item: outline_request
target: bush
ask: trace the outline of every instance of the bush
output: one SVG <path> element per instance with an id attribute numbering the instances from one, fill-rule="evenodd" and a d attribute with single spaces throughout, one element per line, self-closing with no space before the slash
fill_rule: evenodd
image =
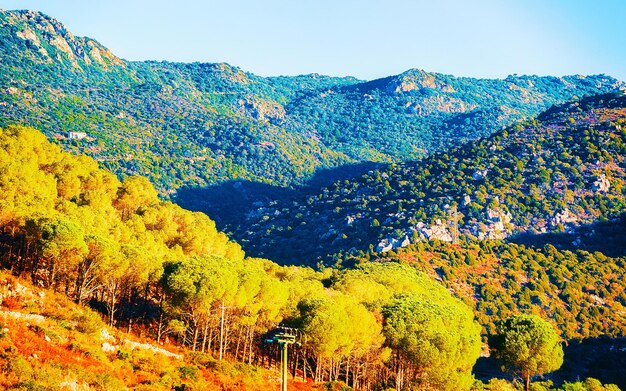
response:
<path id="1" fill-rule="evenodd" d="M 594 378 L 588 378 L 583 382 L 565 383 L 562 388 L 563 391 L 620 391 L 619 387 L 613 384 L 608 384 L 604 385 L 598 380 Z"/>
<path id="2" fill-rule="evenodd" d="M 549 391 L 551 390 L 553 385 L 552 381 L 547 380 L 549 381 L 538 382 L 534 382 L 530 384 L 530 391 Z"/>
<path id="3" fill-rule="evenodd" d="M 123 390 L 127 389 L 121 380 L 118 379 L 108 373 L 96 373 L 93 380 L 89 382 L 92 389 L 106 391 Z"/>
<path id="4" fill-rule="evenodd" d="M 201 368 L 208 369 L 214 369 L 216 365 L 217 360 L 209 353 L 197 352 L 190 352 L 187 356 L 190 362 L 195 365 Z"/>
<path id="5" fill-rule="evenodd" d="M 33 369 L 29 362 L 22 356 L 17 354 L 9 358 L 6 366 L 8 372 L 14 373 L 17 378 L 21 381 L 30 380 L 33 375 Z"/>
<path id="6" fill-rule="evenodd" d="M 72 314 L 71 318 L 76 324 L 76 329 L 80 332 L 86 334 L 94 334 L 100 331 L 104 326 L 103 322 L 99 315 L 93 311 L 86 309 L 83 309 L 76 311 Z"/>
<path id="7" fill-rule="evenodd" d="M 484 389 L 490 391 L 517 391 L 517 388 L 512 384 L 506 380 L 502 379 L 494 378 L 495 379 L 490 379 Z"/>
<path id="8" fill-rule="evenodd" d="M 131 355 L 128 351 L 121 349 L 120 348 L 117 352 L 117 358 L 120 360 L 124 360 L 124 361 L 129 359 Z"/>
<path id="9" fill-rule="evenodd" d="M 324 384 L 324 390 L 329 391 L 352 391 L 353 389 L 345 384 L 344 382 L 340 381 L 335 381 L 331 382 L 328 382 Z"/>
<path id="10" fill-rule="evenodd" d="M 186 379 L 190 379 L 195 380 L 198 376 L 198 370 L 199 369 L 194 366 L 182 366 L 178 368 L 181 378 Z"/>

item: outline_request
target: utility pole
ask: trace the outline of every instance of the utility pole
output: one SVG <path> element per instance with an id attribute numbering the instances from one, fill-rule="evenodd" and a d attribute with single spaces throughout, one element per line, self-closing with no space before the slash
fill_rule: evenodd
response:
<path id="1" fill-rule="evenodd" d="M 293 344 L 299 345 L 296 341 L 296 329 L 284 327 L 278 327 L 273 337 L 266 339 L 266 343 L 275 343 L 279 344 L 281 364 L 280 362 L 281 372 L 281 391 L 287 391 L 288 362 L 288 345 Z"/>

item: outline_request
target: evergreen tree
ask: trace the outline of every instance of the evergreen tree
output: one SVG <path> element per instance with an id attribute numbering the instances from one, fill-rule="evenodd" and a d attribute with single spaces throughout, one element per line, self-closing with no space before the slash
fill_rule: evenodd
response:
<path id="1" fill-rule="evenodd" d="M 524 380 L 526 389 L 528 391 L 531 377 L 557 370 L 563 364 L 563 350 L 557 333 L 550 323 L 535 315 L 520 315 L 511 317 L 497 323 L 497 333 L 490 338 L 489 344 L 496 357 L 504 362 L 508 371 L 521 375 Z"/>

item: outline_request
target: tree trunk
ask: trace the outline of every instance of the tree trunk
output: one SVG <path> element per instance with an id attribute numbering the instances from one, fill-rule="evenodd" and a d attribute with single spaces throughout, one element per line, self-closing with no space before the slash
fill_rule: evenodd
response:
<path id="1" fill-rule="evenodd" d="M 252 363 L 253 340 L 254 336 L 254 326 L 250 325 L 249 327 L 248 334 L 248 364 L 251 365 Z"/>
<path id="2" fill-rule="evenodd" d="M 194 323 L 194 329 L 192 347 L 192 351 L 196 351 L 197 342 L 199 329 L 199 326 L 195 320 Z"/>
<path id="3" fill-rule="evenodd" d="M 214 328 L 212 327 L 210 327 L 209 332 L 208 345 L 207 350 L 211 351 L 212 349 L 213 351 L 213 334 Z"/>
<path id="4" fill-rule="evenodd" d="M 237 361 L 238 356 L 239 352 L 240 344 L 242 338 L 243 332 L 243 326 L 242 326 L 238 328 L 240 329 L 239 330 L 237 338 L 235 353 L 235 360 Z M 244 347 L 244 353 L 245 351 L 245 345 Z"/>
<path id="5" fill-rule="evenodd" d="M 315 373 L 315 378 L 314 380 L 316 383 L 320 381 L 320 369 L 321 359 L 318 357 L 315 364 L 316 364 Z"/>
<path id="6" fill-rule="evenodd" d="M 224 338 L 224 315 L 225 309 L 224 302 L 222 299 L 221 306 L 221 310 L 220 331 L 220 336 L 219 357 L 220 362 L 223 358 Z"/>
<path id="7" fill-rule="evenodd" d="M 403 387 L 403 379 L 404 375 L 402 366 L 400 362 L 398 362 L 396 377 L 396 389 L 397 391 L 401 391 Z"/>
<path id="8" fill-rule="evenodd" d="M 163 312 L 164 311 L 160 310 L 159 319 L 157 329 L 157 343 L 160 343 L 161 341 L 162 334 L 163 330 Z"/>
<path id="9" fill-rule="evenodd" d="M 113 326 L 114 324 L 115 319 L 114 315 L 116 310 L 115 306 L 116 304 L 116 283 L 114 283 L 110 285 L 110 299 L 108 307 L 109 311 L 109 326 Z"/>
<path id="10" fill-rule="evenodd" d="M 293 359 L 292 357 L 293 369 L 293 378 L 295 379 L 297 375 L 298 361 L 298 352 L 296 349 L 292 349 L 292 353 Z"/>
<path id="11" fill-rule="evenodd" d="M 209 326 L 208 323 L 209 323 L 208 320 L 206 320 L 203 331 L 203 335 L 202 346 L 201 350 L 204 354 L 206 348 L 207 338 Z"/>
<path id="12" fill-rule="evenodd" d="M 347 356 L 347 357 L 345 373 L 345 384 L 348 385 L 349 385 L 349 380 L 350 362 L 350 355 Z"/>

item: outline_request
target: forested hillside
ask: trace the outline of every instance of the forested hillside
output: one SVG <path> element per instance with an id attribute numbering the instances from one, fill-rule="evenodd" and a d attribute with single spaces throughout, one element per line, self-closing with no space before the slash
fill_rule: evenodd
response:
<path id="1" fill-rule="evenodd" d="M 302 348 L 293 359 L 306 376 L 319 380 L 342 380 L 361 387 L 394 380 L 394 367 L 411 368 L 401 380 L 418 384 L 437 384 L 444 389 L 468 389 L 472 383 L 471 369 L 480 351 L 479 328 L 470 309 L 443 288 L 415 269 L 398 265 L 375 265 L 378 284 L 385 294 L 366 304 L 359 298 L 325 286 L 330 274 L 297 267 L 282 267 L 265 260 L 245 259 L 240 247 L 215 230 L 214 224 L 206 215 L 186 211 L 168 202 L 159 201 L 153 188 L 145 178 L 131 177 L 121 183 L 111 174 L 99 169 L 91 158 L 67 154 L 48 142 L 42 134 L 30 128 L 8 127 L 0 132 L 0 211 L 2 266 L 16 274 L 29 277 L 33 284 L 63 292 L 78 303 L 87 303 L 102 311 L 109 324 L 139 328 L 159 341 L 167 336 L 194 351 L 210 352 L 220 360 L 225 357 L 261 364 L 272 351 L 258 342 L 264 334 L 282 322 L 298 327 L 303 336 Z M 390 322 L 384 330 L 381 311 L 398 322 L 404 322 L 403 304 L 424 306 L 422 324 L 425 341 L 444 338 L 450 342 L 418 362 L 402 352 L 413 347 L 391 342 Z M 446 367 L 445 371 L 432 367 L 433 360 Z"/>
<path id="2" fill-rule="evenodd" d="M 399 250 L 360 259 L 360 262 L 370 262 L 393 261 L 412 265 L 440 282 L 474 308 L 478 321 L 485 327 L 484 334 L 494 333 L 497 319 L 503 319 L 519 311 L 539 314 L 554 321 L 559 327 L 565 340 L 581 340 L 603 336 L 621 337 L 626 335 L 626 283 L 622 276 L 626 263 L 625 257 L 608 257 L 598 252 L 592 253 L 585 251 L 559 251 L 551 244 L 539 249 L 497 241 L 487 241 L 455 245 L 438 241 L 431 243 L 419 243 Z"/>
<path id="3" fill-rule="evenodd" d="M 417 162 L 387 165 L 352 180 L 337 181 L 330 186 L 312 189 L 308 194 L 281 202 L 277 200 L 258 206 L 247 215 L 247 219 L 231 227 L 235 238 L 249 253 L 285 263 L 303 262 L 312 266 L 321 260 L 330 265 L 343 257 L 336 254 L 343 252 L 347 257 L 373 251 L 385 251 L 421 241 L 436 239 L 453 243 L 465 238 L 471 240 L 537 237 L 549 233 L 561 234 L 567 241 L 564 248 L 612 246 L 611 252 L 623 256 L 624 230 L 611 242 L 599 241 L 593 229 L 585 226 L 612 220 L 617 228 L 624 226 L 619 221 L 625 207 L 624 183 L 626 164 L 626 96 L 619 94 L 594 97 L 552 108 L 535 119 L 524 121 L 486 138 L 436 154 Z"/>
<path id="4" fill-rule="evenodd" d="M 118 348 L 101 354 L 89 339 L 99 325 L 88 313 L 57 324 L 60 311 L 39 302 L 46 292 L 18 299 L 23 288 L 7 288 L 2 295 L 1 309 L 6 316 L 24 318 L 29 312 L 55 318 L 36 329 L 45 334 L 55 332 L 57 349 L 81 350 L 112 367 L 129 365 L 129 376 L 104 378 L 84 374 L 89 384 L 115 388 L 143 379 L 144 385 L 153 389 L 205 383 L 196 375 L 226 358 L 264 366 L 275 353 L 275 347 L 263 343 L 265 334 L 281 323 L 298 328 L 301 347 L 291 352 L 295 372 L 318 381 L 342 381 L 358 389 L 386 386 L 466 390 L 474 386 L 472 368 L 481 351 L 481 325 L 484 342 L 498 316 L 538 311 L 547 318 L 559 313 L 557 329 L 563 339 L 623 335 L 623 282 L 614 274 L 624 267 L 623 260 L 592 259 L 577 266 L 563 263 L 572 255 L 550 252 L 546 262 L 562 263 L 556 270 L 546 269 L 550 280 L 541 285 L 531 285 L 520 293 L 488 293 L 510 288 L 513 280 L 525 285 L 525 273 L 540 273 L 542 282 L 545 278 L 540 269 L 510 268 L 514 279 L 480 290 L 476 284 L 476 297 L 490 302 L 493 308 L 474 304 L 470 296 L 459 294 L 476 312 L 419 269 L 433 274 L 430 267 L 463 257 L 444 248 L 429 250 L 440 254 L 432 258 L 422 251 L 409 261 L 404 256 L 375 263 L 365 262 L 354 270 L 324 270 L 318 273 L 308 268 L 278 265 L 267 260 L 246 258 L 238 245 L 216 230 L 213 222 L 203 214 L 186 211 L 171 203 L 159 200 L 153 187 L 142 177 L 132 177 L 120 182 L 114 175 L 99 169 L 92 159 L 63 152 L 33 128 L 11 127 L 0 130 L 0 225 L 2 229 L 0 255 L 3 268 L 31 280 L 33 285 L 54 290 L 100 311 L 106 322 L 153 337 L 158 342 L 167 339 L 203 355 L 189 356 L 183 370 L 170 363 L 168 378 L 154 377 L 148 359 Z M 30 333 L 12 320 L 4 343 L 16 345 L 9 361 L 8 376 L 0 378 L 5 386 L 55 386 L 64 376 L 52 370 L 57 364 L 70 373 L 81 373 L 74 357 L 63 363 L 45 353 L 37 363 L 25 364 L 23 338 L 14 332 Z M 466 253 L 477 261 L 462 261 L 467 265 L 483 265 L 486 273 L 499 273 L 497 263 L 509 268 L 508 262 L 519 262 L 512 251 L 523 253 L 523 249 L 466 248 Z M 534 297 L 541 288 L 548 295 L 558 294 L 550 284 L 556 284 L 569 311 L 560 312 L 549 304 L 537 311 Z M 451 290 L 459 292 L 452 277 L 445 278 Z M 55 377 L 44 377 L 38 371 L 49 371 Z M 589 272 L 586 283 L 577 274 Z M 611 290 L 601 290 L 602 284 L 610 284 Z M 475 278 L 468 278 L 468 286 L 476 283 Z M 580 307 L 580 315 L 570 312 Z M 566 282 L 575 276 L 576 284 Z M 600 307 L 593 300 L 604 301 Z M 530 255 L 542 262 L 538 254 Z"/>
<path id="5" fill-rule="evenodd" d="M 503 80 L 480 80 L 411 70 L 399 75 L 369 82 L 354 79 L 321 76 L 316 74 L 291 77 L 260 77 L 226 64 L 188 64 L 161 62 L 131 62 L 120 59 L 95 40 L 75 36 L 56 20 L 32 11 L 0 11 L 0 103 L 3 115 L 0 126 L 16 123 L 40 128 L 67 150 L 88 154 L 118 175 L 140 174 L 149 178 L 163 196 L 170 194 L 183 185 L 201 187 L 230 180 L 245 180 L 282 186 L 301 184 L 319 169 L 366 161 L 398 161 L 417 158 L 486 135 L 521 118 L 534 115 L 555 103 L 623 88 L 623 83 L 606 75 L 554 77 L 511 76 Z M 87 133 L 83 139 L 69 139 L 68 131 Z"/>

